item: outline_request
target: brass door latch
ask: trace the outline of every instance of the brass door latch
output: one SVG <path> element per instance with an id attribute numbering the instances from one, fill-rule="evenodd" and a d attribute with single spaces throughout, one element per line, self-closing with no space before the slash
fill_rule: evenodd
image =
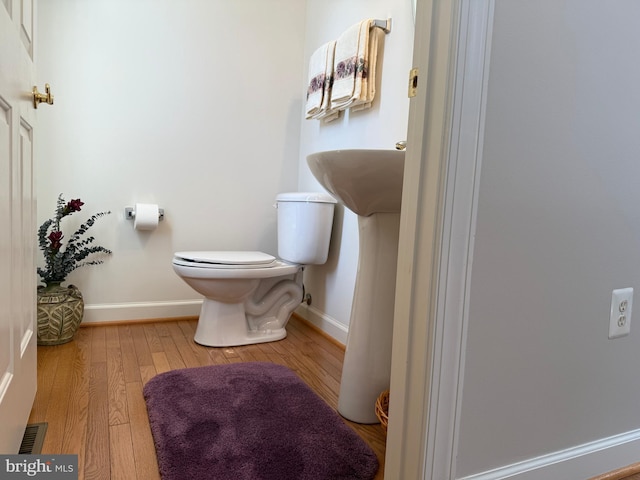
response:
<path id="1" fill-rule="evenodd" d="M 418 82 L 418 70 L 417 68 L 413 68 L 410 72 L 409 76 L 408 95 L 409 98 L 415 97 L 417 92 Z"/>
<path id="2" fill-rule="evenodd" d="M 36 110 L 38 108 L 38 104 L 42 103 L 46 103 L 53 106 L 54 100 L 53 94 L 51 96 L 50 85 L 45 83 L 45 93 L 39 93 L 37 87 L 38 86 L 34 86 L 32 91 L 33 99 L 33 105 Z"/>

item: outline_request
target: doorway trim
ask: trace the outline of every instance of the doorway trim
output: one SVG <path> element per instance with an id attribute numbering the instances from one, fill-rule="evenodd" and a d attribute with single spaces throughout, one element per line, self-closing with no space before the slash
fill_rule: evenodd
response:
<path id="1" fill-rule="evenodd" d="M 411 102 L 401 221 L 393 347 L 390 413 L 385 472 L 389 478 L 454 479 L 460 406 L 462 399 L 469 277 L 471 273 L 477 197 L 480 176 L 485 109 L 494 0 L 418 0 L 414 54 L 414 64 L 419 70 L 418 94 Z"/>

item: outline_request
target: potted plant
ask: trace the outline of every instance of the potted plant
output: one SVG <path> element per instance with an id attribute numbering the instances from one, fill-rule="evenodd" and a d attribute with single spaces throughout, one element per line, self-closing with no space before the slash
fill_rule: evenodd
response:
<path id="1" fill-rule="evenodd" d="M 72 271 L 82 266 L 102 264 L 103 260 L 93 258 L 97 254 L 110 255 L 111 251 L 101 246 L 93 245 L 94 236 L 84 236 L 88 230 L 99 218 L 111 212 L 100 212 L 93 215 L 84 223 L 65 241 L 61 226 L 61 222 L 63 218 L 80 211 L 84 203 L 79 199 L 72 199 L 67 203 L 61 193 L 58 198 L 55 216 L 45 221 L 38 230 L 38 244 L 44 255 L 45 266 L 36 269 L 44 285 L 38 287 L 37 296 L 38 345 L 57 345 L 70 341 L 76 332 L 83 317 L 84 305 L 82 294 L 76 286 L 72 285 L 65 287 L 61 285 Z"/>

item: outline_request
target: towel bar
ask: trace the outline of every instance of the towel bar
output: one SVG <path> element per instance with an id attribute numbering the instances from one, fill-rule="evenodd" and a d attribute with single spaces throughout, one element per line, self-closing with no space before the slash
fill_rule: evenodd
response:
<path id="1" fill-rule="evenodd" d="M 377 20 L 379 19 L 373 20 L 372 28 L 373 27 L 377 27 L 383 29 L 384 32 L 388 34 L 391 30 L 391 18 L 389 18 L 385 20 Z"/>

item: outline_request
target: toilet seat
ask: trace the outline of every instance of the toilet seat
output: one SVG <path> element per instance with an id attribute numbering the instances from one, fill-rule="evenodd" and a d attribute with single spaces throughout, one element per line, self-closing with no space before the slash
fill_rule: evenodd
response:
<path id="1" fill-rule="evenodd" d="M 278 263 L 275 257 L 266 253 L 255 251 L 193 251 L 189 252 L 176 252 L 174 255 L 174 263 L 185 266 L 195 266 L 201 268 L 227 268 L 240 269 L 263 268 L 270 268 L 276 266 Z"/>
<path id="2" fill-rule="evenodd" d="M 237 279 L 266 278 L 294 274 L 302 269 L 302 265 L 294 264 L 278 259 L 268 254 L 261 252 L 215 251 L 207 252 L 197 251 L 192 252 L 175 252 L 172 263 L 174 270 L 183 277 L 198 278 L 233 278 Z"/>

